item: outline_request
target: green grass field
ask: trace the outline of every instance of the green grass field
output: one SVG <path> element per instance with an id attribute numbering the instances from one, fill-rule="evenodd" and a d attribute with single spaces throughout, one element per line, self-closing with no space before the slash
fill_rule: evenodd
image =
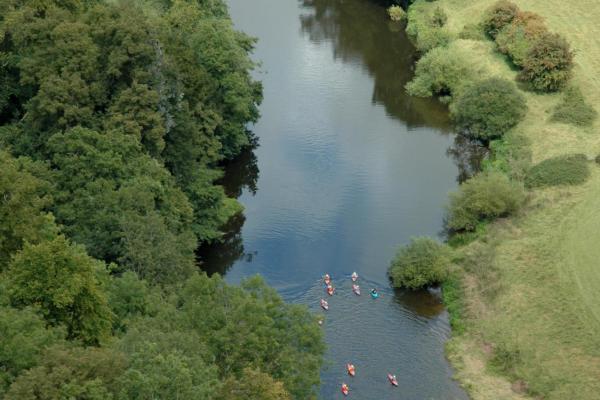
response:
<path id="1" fill-rule="evenodd" d="M 449 357 L 457 368 L 457 377 L 471 393 L 473 399 L 516 399 L 531 398 L 591 400 L 600 398 L 600 167 L 593 163 L 591 177 L 583 186 L 533 190 L 527 209 L 514 219 L 493 224 L 485 238 L 464 248 L 469 267 L 465 267 L 466 333 L 453 339 L 448 346 Z M 516 2 L 521 10 L 535 12 L 544 17 L 550 30 L 565 35 L 576 53 L 573 84 L 579 87 L 596 110 L 600 110 L 600 3 L 596 0 L 521 0 Z M 523 91 L 530 109 L 524 121 L 515 128 L 530 139 L 534 163 L 559 154 L 584 153 L 591 159 L 600 153 L 600 123 L 597 119 L 592 127 L 583 128 L 550 121 L 552 110 L 560 98 L 560 94 L 541 95 Z M 470 53 L 470 58 L 485 75 L 515 79 L 516 73 L 504 56 L 496 52 L 492 41 L 457 40 L 450 44 Z M 486 10 L 495 0 L 438 0 L 430 5 L 442 7 L 448 15 L 448 25 L 456 38 L 465 25 L 479 22 Z"/>

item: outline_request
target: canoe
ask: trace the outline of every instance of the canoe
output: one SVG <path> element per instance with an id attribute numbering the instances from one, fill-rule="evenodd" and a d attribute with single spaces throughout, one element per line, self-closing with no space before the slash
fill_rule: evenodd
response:
<path id="1" fill-rule="evenodd" d="M 361 295 L 360 289 L 359 285 L 355 284 L 353 284 L 352 287 L 353 292 L 357 295 Z"/>
<path id="2" fill-rule="evenodd" d="M 348 385 L 347 385 L 344 383 L 341 388 L 341 392 L 346 396 L 349 394 L 349 390 Z"/>
<path id="3" fill-rule="evenodd" d="M 335 290 L 332 286 L 328 285 L 326 290 L 328 294 L 328 295 L 332 296 L 334 294 Z"/>
<path id="4" fill-rule="evenodd" d="M 388 379 L 393 386 L 398 386 L 398 383 L 396 377 L 391 374 L 388 373 Z"/>
<path id="5" fill-rule="evenodd" d="M 321 306 L 324 310 L 328 310 L 329 308 L 328 302 L 323 299 L 321 299 L 320 302 Z"/>
<path id="6" fill-rule="evenodd" d="M 349 364 L 346 365 L 347 372 L 350 376 L 354 377 L 355 375 L 355 369 L 354 365 L 349 363 Z"/>

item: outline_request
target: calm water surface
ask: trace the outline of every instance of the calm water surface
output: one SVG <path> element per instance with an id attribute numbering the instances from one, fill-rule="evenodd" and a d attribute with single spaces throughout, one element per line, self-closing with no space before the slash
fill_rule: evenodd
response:
<path id="1" fill-rule="evenodd" d="M 410 293 L 391 290 L 385 273 L 397 246 L 418 235 L 436 235 L 441 231 L 446 194 L 457 186 L 457 180 L 468 173 L 468 160 L 453 159 L 461 146 L 449 132 L 446 109 L 434 102 L 406 97 L 403 87 L 410 78 L 415 55 L 400 26 L 388 22 L 383 9 L 365 0 L 228 0 L 236 27 L 259 39 L 254 57 L 262 63 L 255 76 L 263 81 L 265 98 L 261 108 L 262 117 L 253 129 L 261 144 L 254 153 L 248 152 L 229 167 L 224 183 L 230 195 L 238 196 L 246 208 L 244 215 L 230 222 L 226 243 L 204 250 L 204 269 L 225 274 L 228 282 L 236 283 L 247 276 L 259 273 L 289 301 L 306 304 L 320 314 L 319 299 L 325 296 L 320 278 L 326 271 L 332 275 L 338 293 L 329 299 L 330 311 L 325 314 L 324 328 L 328 345 L 327 365 L 322 374 L 322 399 L 341 399 L 340 383 L 348 382 L 352 399 L 464 399 L 468 398 L 452 379 L 452 371 L 445 359 L 443 347 L 450 333 L 447 315 L 435 292 Z M 352 295 L 349 274 L 358 271 L 364 296 Z M 392 388 L 386 380 L 387 371 L 398 375 L 400 388 Z M 348 361 L 356 365 L 357 377 L 350 379 L 343 368 Z M 379 287 L 383 297 L 374 301 L 367 296 L 370 287 Z"/>

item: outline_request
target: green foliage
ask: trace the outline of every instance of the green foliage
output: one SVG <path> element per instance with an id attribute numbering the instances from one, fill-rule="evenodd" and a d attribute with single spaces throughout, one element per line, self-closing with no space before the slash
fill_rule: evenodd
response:
<path id="1" fill-rule="evenodd" d="M 387 10 L 389 16 L 391 20 L 395 22 L 399 22 L 404 20 L 408 17 L 407 16 L 406 12 L 398 5 L 391 5 Z"/>
<path id="2" fill-rule="evenodd" d="M 117 261 L 125 268 L 135 271 L 140 277 L 155 282 L 174 282 L 189 276 L 194 266 L 194 253 L 196 241 L 192 231 L 193 211 L 186 196 L 176 185 L 172 176 L 156 161 L 142 152 L 140 144 L 131 136 L 110 132 L 103 134 L 83 128 L 75 128 L 66 132 L 53 135 L 47 145 L 53 155 L 51 165 L 56 171 L 57 194 L 54 209 L 58 222 L 65 225 L 65 232 L 77 242 L 86 245 L 92 256 L 112 262 Z"/>
<path id="3" fill-rule="evenodd" d="M 52 186 L 48 181 L 36 177 L 30 172 L 35 172 L 38 167 L 44 168 L 44 166 L 37 164 L 26 158 L 16 159 L 4 151 L 0 151 L 0 163 L 2 171 L 0 175 L 0 223 L 0 272 L 4 269 L 10 260 L 10 255 L 22 248 L 24 242 L 38 243 L 42 240 L 53 237 L 58 231 L 51 214 L 45 212 L 50 205 L 52 200 L 51 194 Z"/>
<path id="4" fill-rule="evenodd" d="M 489 143 L 490 157 L 483 161 L 483 170 L 495 170 L 506 174 L 513 179 L 519 181 L 523 181 L 531 163 L 532 153 L 528 138 L 524 135 L 518 133 L 513 130 L 509 132 L 499 139 L 493 140 Z"/>
<path id="5" fill-rule="evenodd" d="M 270 376 L 259 371 L 248 368 L 244 370 L 241 380 L 231 378 L 225 381 L 223 386 L 219 394 L 216 399 L 219 400 L 292 400 L 291 396 L 286 392 L 282 383 L 276 381 Z"/>
<path id="6" fill-rule="evenodd" d="M 505 343 L 499 343 L 494 346 L 492 358 L 490 360 L 490 366 L 497 371 L 512 377 L 516 376 L 515 370 L 521 361 L 521 351 L 514 345 L 509 345 Z"/>
<path id="7" fill-rule="evenodd" d="M 123 235 L 117 219 L 123 200 L 114 198 L 123 191 L 122 182 L 124 176 L 145 195 L 158 190 L 157 182 L 134 178 L 131 171 L 145 169 L 150 162 L 154 178 L 161 174 L 160 183 L 171 180 L 166 191 L 178 197 L 187 197 L 192 217 L 185 228 L 169 226 L 169 234 L 153 241 L 166 248 L 175 241 L 185 247 L 195 241 L 188 237 L 190 228 L 199 241 L 208 241 L 220 238 L 219 228 L 233 212 L 221 187 L 213 185 L 220 174 L 214 170 L 219 160 L 236 156 L 252 139 L 246 128 L 248 122 L 257 121 L 262 86 L 251 78 L 250 72 L 255 66 L 248 56 L 255 41 L 233 29 L 225 3 L 215 0 L 210 2 L 140 3 L 89 2 L 85 6 L 48 2 L 40 13 L 36 2 L 14 2 L 7 6 L 0 24 L 0 33 L 3 40 L 0 81 L 12 82 L 0 95 L 0 140 L 16 155 L 25 155 L 41 160 L 53 160 L 61 178 L 66 175 L 55 158 L 56 152 L 63 151 L 60 141 L 73 130 L 88 129 L 102 136 L 110 135 L 110 143 L 120 142 L 117 136 L 129 137 L 127 153 L 121 155 L 120 167 L 125 169 L 118 179 L 104 175 L 101 179 L 79 165 L 75 169 L 88 187 L 64 196 L 64 186 L 56 198 L 60 204 L 54 211 L 70 237 L 86 245 L 92 254 L 107 261 L 116 261 L 123 257 L 130 259 L 119 244 Z M 82 207 L 97 206 L 101 196 L 107 205 L 93 216 L 86 215 Z M 113 217 L 96 215 L 106 211 L 106 207 L 112 207 Z M 189 251 L 183 250 L 188 266 L 192 259 Z M 96 160 L 104 163 L 103 156 L 98 148 Z M 90 199 L 93 204 L 82 204 L 83 198 Z M 104 144 L 102 151 L 115 151 Z M 165 219 L 164 209 L 157 212 Z M 97 141 L 87 146 L 99 146 Z"/>
<path id="8" fill-rule="evenodd" d="M 561 100 L 553 110 L 552 119 L 553 121 L 571 124 L 577 126 L 591 126 L 596 118 L 598 113 L 589 103 L 587 103 L 580 89 L 576 87 L 569 87 L 565 91 Z"/>
<path id="9" fill-rule="evenodd" d="M 597 155 L 595 158 L 595 162 L 600 165 L 600 155 Z"/>
<path id="10" fill-rule="evenodd" d="M 109 336 L 112 316 L 104 290 L 107 270 L 105 264 L 88 256 L 82 246 L 71 244 L 62 236 L 58 236 L 54 239 L 35 245 L 27 244 L 14 256 L 7 271 L 10 298 L 13 304 L 18 307 L 39 306 L 42 314 L 49 324 L 66 326 L 69 338 L 77 338 L 88 344 L 96 344 Z"/>
<path id="11" fill-rule="evenodd" d="M 44 349 L 62 340 L 66 334 L 60 329 L 54 328 L 47 328 L 45 322 L 33 308 L 27 308 L 19 310 L 8 307 L 0 307 L 0 331 L 2 339 L 0 343 L 0 380 L 0 397 L 20 373 L 37 365 Z"/>
<path id="12" fill-rule="evenodd" d="M 400 248 L 390 266 L 389 274 L 395 287 L 405 287 L 411 289 L 419 289 L 431 285 L 440 283 L 444 281 L 448 275 L 452 257 L 451 249 L 446 245 L 442 244 L 435 240 L 427 237 L 420 237 L 416 238 L 412 238 L 409 244 Z"/>
<path id="13" fill-rule="evenodd" d="M 485 33 L 481 24 L 475 24 L 466 24 L 463 28 L 459 35 L 459 39 L 474 40 L 481 41 L 486 39 Z"/>
<path id="14" fill-rule="evenodd" d="M 511 23 L 503 28 L 496 36 L 496 41 L 498 48 L 502 53 L 507 54 L 515 65 L 522 67 L 532 48 L 541 35 L 548 31 L 542 18 L 538 15 L 533 13 L 519 11 Z"/>
<path id="15" fill-rule="evenodd" d="M 499 0 L 488 10 L 484 18 L 483 24 L 484 30 L 487 34 L 493 38 L 506 26 L 510 24 L 518 13 L 518 7 L 510 1 L 506 0 Z"/>
<path id="16" fill-rule="evenodd" d="M 545 33 L 538 38 L 527 55 L 523 63 L 523 69 L 518 76 L 521 80 L 529 82 L 533 89 L 538 91 L 551 92 L 559 90 L 563 88 L 571 77 L 573 65 L 573 54 L 568 43 L 564 38 L 557 34 Z"/>
<path id="17" fill-rule="evenodd" d="M 461 184 L 458 191 L 451 193 L 448 208 L 447 227 L 453 231 L 471 231 L 475 230 L 480 221 L 492 220 L 499 217 L 504 217 L 514 213 L 523 205 L 525 198 L 524 190 L 520 184 L 510 180 L 505 174 L 494 171 L 486 171 Z"/>
<path id="18" fill-rule="evenodd" d="M 408 9 L 408 22 L 406 31 L 418 50 L 423 53 L 440 46 L 446 46 L 451 40 L 451 36 L 445 25 L 447 17 L 442 8 L 432 8 L 428 2 L 423 0 L 418 0 Z"/>
<path id="19" fill-rule="evenodd" d="M 443 301 L 449 314 L 450 322 L 454 335 L 459 335 L 464 332 L 465 328 L 463 315 L 464 311 L 464 297 L 461 279 L 456 273 L 450 275 L 442 282 L 442 293 Z"/>
<path id="20" fill-rule="evenodd" d="M 61 399 L 110 400 L 114 398 L 112 394 L 116 380 L 124 372 L 126 361 L 122 354 L 110 349 L 90 348 L 73 348 L 56 346 L 49 349 L 45 354 L 40 365 L 21 374 L 11 386 L 5 397 L 6 400 L 57 400 Z"/>
<path id="21" fill-rule="evenodd" d="M 526 186 L 531 187 L 542 187 L 564 185 L 579 185 L 586 181 L 590 174 L 587 157 L 582 154 L 569 154 L 555 157 L 549 158 L 533 166 L 529 171 L 526 177 L 525 182 Z"/>
<path id="22" fill-rule="evenodd" d="M 451 115 L 458 128 L 467 135 L 476 139 L 486 141 L 503 136 L 509 130 L 523 119 L 527 109 L 525 99 L 517 90 L 514 84 L 506 80 L 498 78 L 489 78 L 466 88 L 458 97 L 451 107 Z"/>
<path id="23" fill-rule="evenodd" d="M 410 95 L 421 97 L 430 97 L 434 95 L 438 95 L 443 96 L 456 94 L 465 83 L 465 78 L 473 75 L 469 64 L 461 53 L 448 48 L 440 47 L 431 50 L 427 53 L 417 62 L 416 67 L 415 76 L 406 86 L 407 91 Z"/>
<path id="24" fill-rule="evenodd" d="M 124 331 L 128 325 L 130 320 L 138 316 L 146 315 L 149 310 L 149 293 L 150 289 L 145 281 L 139 279 L 134 272 L 129 271 L 122 274 L 122 276 L 111 279 L 107 288 L 107 292 L 110 306 L 114 316 L 113 322 L 115 330 Z"/>

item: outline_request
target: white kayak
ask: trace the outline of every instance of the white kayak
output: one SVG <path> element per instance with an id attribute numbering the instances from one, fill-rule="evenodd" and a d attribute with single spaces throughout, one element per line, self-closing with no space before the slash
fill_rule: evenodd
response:
<path id="1" fill-rule="evenodd" d="M 351 276 L 352 281 L 355 282 L 358 280 L 358 274 L 355 272 L 353 272 Z"/>
<path id="2" fill-rule="evenodd" d="M 352 287 L 353 292 L 357 295 L 361 295 L 360 288 L 360 286 L 356 284 L 353 284 Z"/>
<path id="3" fill-rule="evenodd" d="M 329 308 L 328 302 L 326 300 L 322 299 L 321 298 L 320 303 L 321 307 L 325 310 L 328 310 Z"/>

